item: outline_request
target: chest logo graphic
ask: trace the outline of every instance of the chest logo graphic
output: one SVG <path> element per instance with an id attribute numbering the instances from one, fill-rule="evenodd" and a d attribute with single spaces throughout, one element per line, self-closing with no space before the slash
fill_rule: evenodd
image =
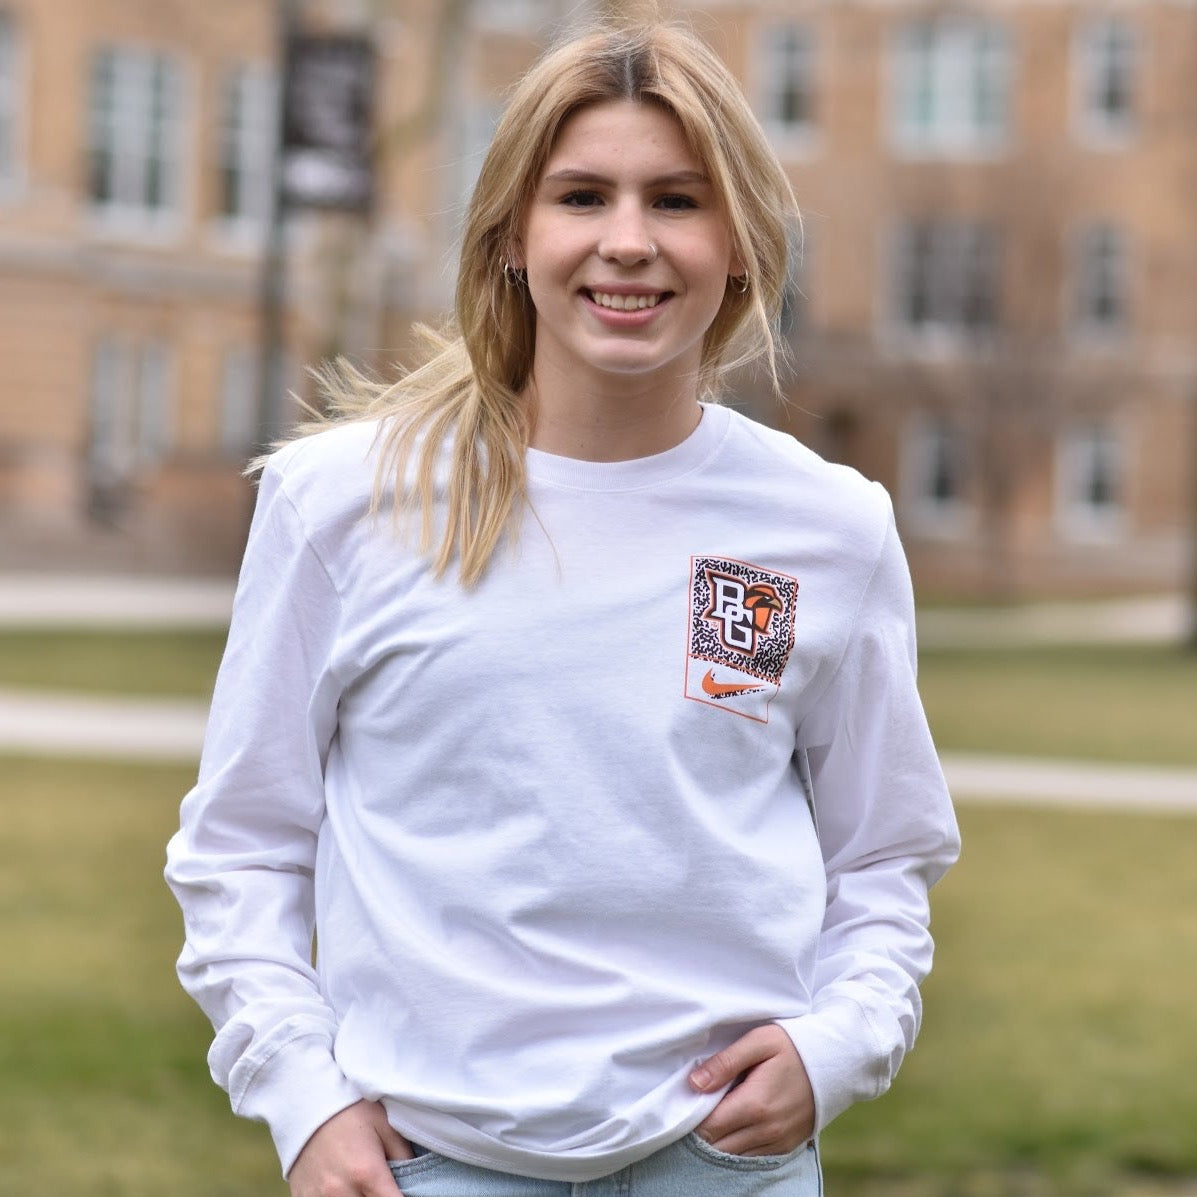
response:
<path id="1" fill-rule="evenodd" d="M 689 626 L 685 697 L 768 723 L 768 707 L 780 688 L 782 674 L 793 646 L 798 583 L 796 578 L 734 559 L 695 556 L 691 561 Z"/>
<path id="2" fill-rule="evenodd" d="M 712 600 L 703 617 L 716 627 L 721 641 L 727 649 L 751 658 L 756 652 L 758 634 L 768 636 L 774 613 L 784 609 L 773 584 L 763 582 L 748 586 L 739 578 L 708 571 L 708 577 Z"/>

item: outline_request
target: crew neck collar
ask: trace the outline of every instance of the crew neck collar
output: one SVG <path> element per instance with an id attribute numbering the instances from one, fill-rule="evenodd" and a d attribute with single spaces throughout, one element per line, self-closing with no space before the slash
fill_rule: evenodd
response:
<path id="1" fill-rule="evenodd" d="M 688 473 L 702 465 L 721 443 L 727 429 L 730 416 L 727 408 L 714 404 L 702 403 L 700 420 L 694 431 L 680 443 L 663 452 L 645 457 L 611 462 L 596 462 L 561 456 L 530 448 L 526 450 L 528 481 L 577 490 L 608 491 L 631 490 L 666 482 Z"/>

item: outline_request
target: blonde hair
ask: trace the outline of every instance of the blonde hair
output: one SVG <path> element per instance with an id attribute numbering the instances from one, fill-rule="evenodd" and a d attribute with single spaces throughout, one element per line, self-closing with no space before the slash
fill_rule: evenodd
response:
<path id="1" fill-rule="evenodd" d="M 373 504 L 376 511 L 392 483 L 395 518 L 415 507 L 421 512 L 421 550 L 432 554 L 433 570 L 442 577 L 457 556 L 462 584 L 478 581 L 526 495 L 524 459 L 531 424 L 522 393 L 530 379 L 535 341 L 535 312 L 525 284 L 504 273 L 524 215 L 564 121 L 581 107 L 613 100 L 660 104 L 677 119 L 689 144 L 703 163 L 724 206 L 735 255 L 744 266 L 745 290 L 729 281 L 721 307 L 704 338 L 698 384 L 701 397 L 714 401 L 728 371 L 763 358 L 776 388 L 779 351 L 775 328 L 787 279 L 787 254 L 799 215 L 791 186 L 732 75 L 706 44 L 688 31 L 666 23 L 592 31 L 547 52 L 515 87 L 483 164 L 465 221 L 455 303 L 456 335 L 441 336 L 422 329 L 431 356 L 422 366 L 389 385 L 373 383 L 342 361 L 320 372 L 329 417 L 297 431 L 314 432 L 332 420 L 384 417 Z M 438 483 L 437 462 L 445 448 L 451 453 L 447 484 Z M 440 486 L 446 491 L 443 527 L 435 514 Z M 415 459 L 414 483 L 407 483 L 408 463 Z"/>

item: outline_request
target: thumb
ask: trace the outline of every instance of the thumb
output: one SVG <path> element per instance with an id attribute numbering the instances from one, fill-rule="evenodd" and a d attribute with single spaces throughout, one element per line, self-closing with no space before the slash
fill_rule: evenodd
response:
<path id="1" fill-rule="evenodd" d="M 776 1052 L 767 1028 L 755 1028 L 726 1048 L 698 1064 L 690 1073 L 689 1080 L 692 1088 L 699 1092 L 710 1092 L 726 1087 L 745 1071 L 771 1057 Z"/>

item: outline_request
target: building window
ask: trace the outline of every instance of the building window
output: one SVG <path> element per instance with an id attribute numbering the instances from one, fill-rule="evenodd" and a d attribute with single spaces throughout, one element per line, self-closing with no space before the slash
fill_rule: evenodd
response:
<path id="1" fill-rule="evenodd" d="M 1077 238 L 1075 250 L 1075 295 L 1074 328 L 1082 338 L 1100 340 L 1116 338 L 1126 330 L 1128 319 L 1129 272 L 1126 238 L 1118 228 L 1103 224 L 1084 229 Z"/>
<path id="2" fill-rule="evenodd" d="M 88 455 L 93 511 L 100 515 L 114 514 L 121 504 L 126 487 L 143 470 L 159 462 L 169 452 L 173 437 L 173 405 L 169 346 L 157 339 L 139 343 L 106 335 L 95 346 L 92 365 L 91 414 Z"/>
<path id="3" fill-rule="evenodd" d="M 1064 535 L 1073 540 L 1107 539 L 1122 532 L 1125 514 L 1125 447 L 1110 421 L 1090 420 L 1067 429 L 1060 440 L 1057 456 L 1057 507 L 1058 523 Z"/>
<path id="4" fill-rule="evenodd" d="M 182 87 L 179 67 L 165 54 L 134 49 L 107 47 L 93 53 L 89 94 L 89 193 L 93 206 L 102 213 L 120 213 L 151 220 L 173 214 L 179 203 L 179 153 L 182 142 Z"/>
<path id="5" fill-rule="evenodd" d="M 170 348 L 163 341 L 151 340 L 141 345 L 139 353 L 135 353 L 135 403 L 136 462 L 140 466 L 150 466 L 158 463 L 167 455 L 174 440 Z"/>
<path id="6" fill-rule="evenodd" d="M 268 211 L 275 141 L 275 97 L 273 81 L 264 68 L 241 64 L 228 68 L 222 79 L 220 99 L 220 123 L 217 154 L 218 176 L 217 211 L 222 221 L 235 225 L 259 224 L 265 221 Z"/>
<path id="7" fill-rule="evenodd" d="M 1139 74 L 1139 47 L 1135 30 L 1125 21 L 1113 17 L 1086 22 L 1078 32 L 1076 60 L 1080 136 L 1087 140 L 1123 142 L 1134 132 Z"/>
<path id="8" fill-rule="evenodd" d="M 219 429 L 219 441 L 222 454 L 231 459 L 245 460 L 253 454 L 258 434 L 256 405 L 257 389 L 256 358 L 249 350 L 239 346 L 226 352 L 222 362 L 219 403 L 220 420 Z"/>
<path id="9" fill-rule="evenodd" d="M 9 13 L 0 9 L 0 186 L 11 184 L 17 179 L 20 158 L 19 135 L 20 110 L 22 101 L 22 84 L 15 22 Z"/>
<path id="10" fill-rule="evenodd" d="M 799 25 L 770 26 L 763 30 L 759 46 L 760 115 L 766 130 L 771 137 L 782 144 L 807 137 L 813 132 L 815 116 L 815 41 L 812 31 Z"/>
<path id="11" fill-rule="evenodd" d="M 925 415 L 914 418 L 907 427 L 902 443 L 901 486 L 904 508 L 912 523 L 921 534 L 936 536 L 949 536 L 961 533 L 967 526 L 968 507 L 965 496 L 966 450 L 964 434 L 951 422 L 941 415 Z"/>
<path id="12" fill-rule="evenodd" d="M 988 21 L 944 18 L 914 21 L 900 28 L 896 39 L 894 70 L 895 102 L 892 108 L 894 141 L 899 148 L 910 153 L 944 155 L 986 153 L 1000 149 L 1007 137 L 1012 68 L 1009 36 L 1000 27 Z"/>
<path id="13" fill-rule="evenodd" d="M 894 305 L 895 322 L 902 331 L 923 335 L 980 336 L 995 329 L 998 321 L 999 271 L 999 240 L 996 230 L 988 226 L 954 221 L 917 221 L 902 228 L 897 236 Z"/>

